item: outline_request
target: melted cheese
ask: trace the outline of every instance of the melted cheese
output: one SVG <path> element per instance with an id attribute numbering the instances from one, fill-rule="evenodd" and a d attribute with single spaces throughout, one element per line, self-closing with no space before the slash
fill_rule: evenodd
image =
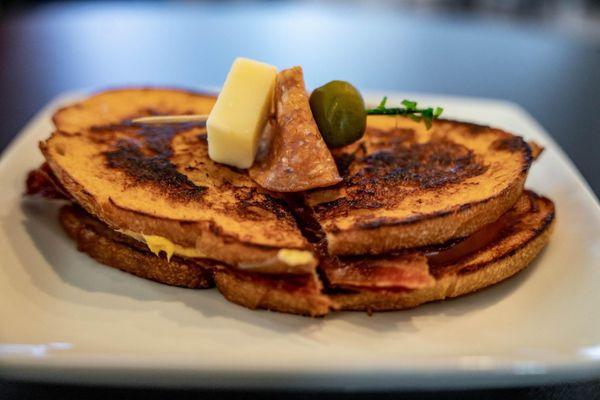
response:
<path id="1" fill-rule="evenodd" d="M 194 247 L 185 247 L 177 244 L 164 237 L 156 235 L 146 235 L 126 230 L 118 230 L 119 232 L 145 243 L 150 251 L 158 257 L 163 251 L 169 261 L 175 255 L 190 258 L 211 258 Z M 237 267 L 250 270 L 269 270 L 283 264 L 292 267 L 300 267 L 304 266 L 312 270 L 312 266 L 315 260 L 313 253 L 305 250 L 287 249 L 280 249 L 275 256 L 257 263 L 242 263 Z"/>
<path id="2" fill-rule="evenodd" d="M 169 261 L 173 255 L 183 256 L 189 258 L 208 258 L 205 254 L 193 247 L 185 247 L 177 244 L 164 237 L 156 235 L 147 235 L 141 234 L 127 230 L 117 230 L 121 233 L 131 237 L 146 244 L 151 252 L 158 256 L 162 250 Z"/>
<path id="3" fill-rule="evenodd" d="M 146 244 L 151 252 L 158 256 L 161 251 L 165 253 L 168 261 L 175 254 L 181 256 L 191 258 L 207 258 L 204 254 L 195 248 L 181 246 L 163 237 L 155 235 L 141 235 L 146 243 Z"/>

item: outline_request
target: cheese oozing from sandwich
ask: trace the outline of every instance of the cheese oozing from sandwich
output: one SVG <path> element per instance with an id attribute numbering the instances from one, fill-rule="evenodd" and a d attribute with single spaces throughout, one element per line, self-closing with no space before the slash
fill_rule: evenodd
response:
<path id="1" fill-rule="evenodd" d="M 236 58 L 229 72 L 224 85 L 212 110 L 207 121 L 207 135 L 209 156 L 213 161 L 241 168 L 249 168 L 254 162 L 260 137 L 269 116 L 272 104 L 273 94 L 277 71 L 276 67 L 267 64 L 244 58 Z"/>
<path id="2" fill-rule="evenodd" d="M 237 267 L 258 272 L 267 272 L 287 270 L 290 272 L 311 272 L 315 261 L 314 253 L 306 250 L 288 249 L 279 249 L 274 257 L 255 263 L 240 263 Z M 162 251 L 169 262 L 173 255 L 175 255 L 186 258 L 211 258 L 196 248 L 192 247 L 181 246 L 162 236 L 156 235 L 147 235 L 134 232 L 127 230 L 119 230 L 117 231 L 146 244 L 149 250 L 158 257 Z"/>
<path id="3" fill-rule="evenodd" d="M 151 252 L 158 256 L 162 250 L 169 261 L 174 254 L 185 257 L 192 258 L 205 258 L 204 254 L 195 248 L 181 246 L 163 237 L 155 235 L 142 235 L 145 242 Z"/>

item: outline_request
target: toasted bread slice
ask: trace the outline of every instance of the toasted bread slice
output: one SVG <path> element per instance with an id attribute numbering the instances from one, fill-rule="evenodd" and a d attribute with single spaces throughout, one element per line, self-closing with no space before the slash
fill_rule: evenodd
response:
<path id="1" fill-rule="evenodd" d="M 362 140 L 333 153 L 344 181 L 335 187 L 312 191 L 306 195 L 306 200 L 327 237 L 329 253 L 335 255 L 366 254 L 380 254 L 404 248 L 410 248 L 446 242 L 451 239 L 467 236 L 485 225 L 494 221 L 514 204 L 521 194 L 532 159 L 531 149 L 523 139 L 500 130 L 472 124 L 438 119 L 429 131 L 421 124 L 402 117 L 369 116 L 366 134 Z"/>
<path id="2" fill-rule="evenodd" d="M 77 206 L 65 206 L 61 208 L 59 219 L 62 226 L 69 236 L 77 242 L 78 249 L 88 254 L 99 262 L 130 273 L 137 276 L 170 285 L 191 288 L 209 288 L 214 286 L 213 277 L 214 263 L 206 260 L 184 260 L 178 257 L 174 257 L 169 261 L 165 258 L 156 256 L 145 249 L 136 241 L 116 232 Z"/>
<path id="3" fill-rule="evenodd" d="M 215 99 L 211 96 L 176 90 L 142 89 L 126 89 L 104 92 L 60 110 L 53 117 L 57 129 L 40 147 L 48 163 L 60 182 L 81 206 L 113 228 L 138 238 L 143 234 L 163 237 L 201 258 L 210 258 L 243 268 L 263 268 L 304 273 L 313 269 L 317 265 L 309 244 L 300 232 L 292 215 L 280 200 L 258 186 L 242 171 L 215 163 L 208 156 L 204 126 L 189 124 L 167 125 L 132 125 L 129 120 L 136 117 L 161 114 L 204 114 L 210 111 Z M 297 251 L 301 257 L 290 257 L 290 251 Z M 287 251 L 282 258 L 282 249 Z"/>
<path id="4" fill-rule="evenodd" d="M 218 289 L 227 300 L 251 309 L 261 309 L 316 317 L 326 315 L 333 306 L 331 299 L 326 295 L 322 293 L 322 284 L 315 275 L 301 275 L 289 276 L 258 274 L 254 273 L 244 274 L 237 271 L 221 269 L 215 272 L 215 282 Z"/>
<path id="5" fill-rule="evenodd" d="M 214 286 L 215 282 L 219 290 L 228 300 L 252 309 L 259 308 L 282 312 L 313 316 L 321 316 L 327 314 L 332 304 L 331 300 L 322 293 L 322 286 L 315 274 L 295 275 L 270 275 L 237 271 L 209 260 L 174 257 L 170 260 L 152 254 L 145 245 L 113 230 L 105 224 L 76 205 L 62 207 L 59 217 L 61 224 L 70 237 L 76 241 L 79 250 L 85 252 L 101 263 L 130 273 L 139 277 L 170 285 L 192 288 L 209 288 Z"/>
<path id="6" fill-rule="evenodd" d="M 470 293 L 492 285 L 510 277 L 528 266 L 548 242 L 554 225 L 555 217 L 554 204 L 549 199 L 538 196 L 532 192 L 526 192 L 512 209 L 502 216 L 507 222 L 497 238 L 479 251 L 446 264 L 430 265 L 430 272 L 435 278 L 435 284 L 420 289 L 410 290 L 399 288 L 395 290 L 381 290 L 375 287 L 369 288 L 358 288 L 354 286 L 349 290 L 332 294 L 331 298 L 337 306 L 344 310 L 359 310 L 374 311 L 397 310 L 415 307 L 423 303 L 455 297 Z"/>

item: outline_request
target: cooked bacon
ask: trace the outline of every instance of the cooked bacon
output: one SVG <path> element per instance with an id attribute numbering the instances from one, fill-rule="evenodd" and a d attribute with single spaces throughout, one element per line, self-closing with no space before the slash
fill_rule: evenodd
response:
<path id="1" fill-rule="evenodd" d="M 435 284 L 435 279 L 430 273 L 426 257 L 422 254 L 415 253 L 395 256 L 360 257 L 356 259 L 326 260 L 321 264 L 324 273 L 327 280 L 332 287 L 346 288 L 377 289 L 418 289 L 430 287 Z"/>
<path id="2" fill-rule="evenodd" d="M 466 238 L 459 239 L 450 243 L 421 249 L 427 258 L 430 265 L 433 266 L 444 265 L 458 261 L 487 247 L 507 233 L 506 230 L 510 229 L 522 220 L 524 214 L 531 210 L 534 205 L 532 199 L 528 194 L 520 197 L 513 207 L 497 220 L 481 228 Z"/>
<path id="3" fill-rule="evenodd" d="M 432 265 L 438 265 L 447 264 L 458 260 L 483 248 L 498 238 L 501 232 L 507 225 L 505 219 L 501 218 L 498 220 L 485 226 L 469 236 L 454 243 L 450 247 L 436 249 L 434 248 L 425 252 L 428 260 Z"/>
<path id="4" fill-rule="evenodd" d="M 26 195 L 37 195 L 48 198 L 55 199 L 70 199 L 72 198 L 64 187 L 60 183 L 47 163 L 43 163 L 40 167 L 29 172 L 26 182 Z"/>
<path id="5" fill-rule="evenodd" d="M 320 133 L 310 110 L 309 99 L 305 88 L 302 69 L 298 66 L 281 71 L 277 76 L 275 92 L 276 110 L 276 124 L 269 150 L 263 159 L 258 159 L 249 171 L 251 178 L 263 187 L 273 191 L 282 192 L 298 192 L 320 187 L 331 186 L 341 181 L 335 162 Z"/>
<path id="6" fill-rule="evenodd" d="M 387 289 L 405 289 L 409 290 L 429 287 L 435 284 L 436 269 L 443 265 L 451 264 L 483 249 L 498 239 L 506 229 L 515 224 L 532 205 L 529 197 L 523 196 L 511 210 L 494 222 L 487 225 L 466 238 L 449 243 L 425 248 L 415 249 L 411 252 L 397 255 L 348 257 L 337 260 L 333 259 L 327 259 L 320 265 L 330 285 L 337 288 L 378 290 Z"/>

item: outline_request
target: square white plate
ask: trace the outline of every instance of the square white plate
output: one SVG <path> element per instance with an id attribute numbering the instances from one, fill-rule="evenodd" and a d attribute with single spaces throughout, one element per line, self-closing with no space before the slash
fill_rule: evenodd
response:
<path id="1" fill-rule="evenodd" d="M 599 203 L 568 158 L 534 120 L 518 106 L 500 101 L 406 94 L 427 104 L 445 106 L 445 116 L 498 126 L 544 145 L 547 150 L 532 168 L 527 186 L 556 201 L 558 221 L 552 243 L 528 269 L 506 282 L 465 297 L 423 306 L 410 311 L 375 314 L 344 312 L 317 319 L 245 309 L 226 301 L 214 290 L 188 290 L 153 283 L 101 265 L 76 250 L 74 243 L 64 234 L 56 220 L 57 206 L 42 200 L 22 199 L 25 174 L 43 160 L 36 145 L 51 132 L 50 116 L 53 109 L 74 96 L 60 97 L 33 119 L 3 155 L 0 166 L 0 376 L 49 381 L 173 386 L 362 389 L 467 387 L 523 385 L 600 376 L 600 210 Z M 391 104 L 405 98 L 400 94 L 390 97 Z M 375 102 L 381 97 L 374 93 L 368 98 Z"/>

